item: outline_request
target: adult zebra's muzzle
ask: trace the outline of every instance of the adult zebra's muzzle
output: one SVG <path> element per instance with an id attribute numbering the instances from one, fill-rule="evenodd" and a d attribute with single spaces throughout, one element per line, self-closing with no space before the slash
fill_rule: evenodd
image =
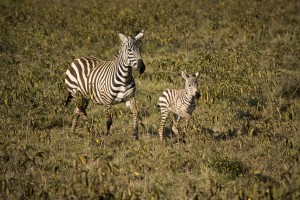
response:
<path id="1" fill-rule="evenodd" d="M 143 74 L 145 70 L 145 65 L 142 59 L 139 59 L 137 63 L 137 70 L 141 73 L 139 74 Z"/>

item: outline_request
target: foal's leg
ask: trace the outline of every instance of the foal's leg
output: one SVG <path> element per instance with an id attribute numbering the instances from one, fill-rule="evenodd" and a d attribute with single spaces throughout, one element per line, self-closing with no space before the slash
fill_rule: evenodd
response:
<path id="1" fill-rule="evenodd" d="M 179 129 L 179 122 L 181 118 L 181 117 L 175 114 L 174 115 L 171 126 L 171 130 L 175 133 L 176 139 L 177 141 L 179 138 L 179 133 L 180 135 L 179 131 L 180 127 Z"/>
<path id="2" fill-rule="evenodd" d="M 163 141 L 164 128 L 166 123 L 166 120 L 169 115 L 169 111 L 166 109 L 161 107 L 161 119 L 159 131 L 159 136 L 161 141 Z"/>
<path id="3" fill-rule="evenodd" d="M 128 102 L 127 100 L 126 104 L 130 109 L 133 115 L 133 137 L 136 141 L 138 138 L 138 121 L 139 113 L 136 102 L 134 97 L 132 97 Z"/>

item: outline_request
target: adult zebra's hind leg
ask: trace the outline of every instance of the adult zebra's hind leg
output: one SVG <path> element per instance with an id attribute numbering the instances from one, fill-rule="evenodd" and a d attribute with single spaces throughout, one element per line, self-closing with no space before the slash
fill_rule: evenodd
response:
<path id="1" fill-rule="evenodd" d="M 106 124 L 106 135 L 108 135 L 112 124 L 112 117 L 111 110 L 111 106 L 106 106 L 108 107 L 105 107 Z"/>
<path id="2" fill-rule="evenodd" d="M 78 122 L 80 116 L 82 116 L 82 118 L 85 122 L 87 127 L 89 126 L 88 124 L 88 120 L 86 111 L 85 111 L 89 103 L 89 101 L 85 98 L 83 97 L 81 93 L 78 93 L 76 101 L 76 109 L 75 107 L 72 121 L 72 128 L 71 126 L 72 133 L 74 133 L 76 129 Z"/>
<path id="3" fill-rule="evenodd" d="M 133 137 L 136 141 L 138 138 L 138 120 L 139 114 L 136 102 L 134 97 L 133 97 L 128 101 L 127 100 L 126 105 L 129 106 L 130 109 L 133 115 Z"/>

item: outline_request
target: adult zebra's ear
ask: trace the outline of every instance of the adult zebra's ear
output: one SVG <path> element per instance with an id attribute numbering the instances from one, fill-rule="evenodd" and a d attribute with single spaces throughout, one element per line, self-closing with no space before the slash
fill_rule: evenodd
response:
<path id="1" fill-rule="evenodd" d="M 135 40 L 139 40 L 143 37 L 144 31 L 143 29 L 140 33 L 135 36 Z"/>
<path id="2" fill-rule="evenodd" d="M 121 33 L 118 33 L 119 36 L 123 43 L 126 43 L 128 40 L 126 36 Z"/>

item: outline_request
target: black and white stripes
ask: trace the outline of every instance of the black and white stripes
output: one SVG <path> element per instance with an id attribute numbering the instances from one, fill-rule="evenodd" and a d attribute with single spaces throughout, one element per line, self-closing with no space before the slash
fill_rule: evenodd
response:
<path id="1" fill-rule="evenodd" d="M 143 36 L 143 30 L 133 38 L 118 33 L 122 43 L 115 60 L 110 61 L 106 61 L 93 57 L 82 57 L 74 60 L 69 68 L 66 72 L 65 81 L 69 94 L 65 104 L 67 105 L 74 98 L 76 108 L 74 111 L 72 123 L 72 132 L 75 132 L 80 116 L 87 124 L 87 116 L 86 109 L 89 103 L 92 102 L 104 106 L 106 119 L 106 132 L 108 135 L 112 124 L 111 107 L 116 104 L 124 102 L 131 109 L 133 116 L 133 126 L 134 138 L 138 139 L 138 111 L 135 99 L 135 90 L 136 92 L 135 82 L 132 73 L 132 68 L 138 71 L 142 74 L 145 70 L 145 65 L 141 57 L 141 39 Z M 188 75 L 182 71 L 182 77 L 186 80 L 185 89 L 178 90 L 170 89 L 165 90 L 159 98 L 158 104 L 161 111 L 161 120 L 159 130 L 160 140 L 163 140 L 163 134 L 166 120 L 170 113 L 173 113 L 175 118 L 172 123 L 172 130 L 178 136 L 178 122 L 183 118 L 190 119 L 196 107 L 196 103 L 195 99 L 200 95 L 197 89 L 199 73 Z"/>
<path id="2" fill-rule="evenodd" d="M 141 56 L 140 40 L 143 36 L 143 31 L 133 38 L 127 37 L 119 32 L 119 36 L 122 41 L 122 45 L 118 52 L 115 60 L 111 61 L 105 61 L 92 57 L 84 57 L 74 60 L 70 67 L 66 72 L 65 82 L 70 95 L 67 99 L 66 104 L 68 104 L 73 97 L 76 103 L 72 124 L 72 131 L 75 131 L 79 117 L 82 116 L 85 121 L 87 119 L 87 115 L 85 111 L 89 101 L 105 106 L 107 122 L 107 135 L 109 132 L 112 121 L 110 110 L 111 106 L 119 103 L 124 102 L 128 105 L 133 113 L 134 119 L 134 137 L 138 138 L 137 131 L 138 133 L 137 121 L 138 113 L 134 98 L 136 89 L 134 79 L 132 75 L 132 68 L 137 70 L 142 74 L 145 70 L 145 66 Z"/>
<path id="3" fill-rule="evenodd" d="M 159 98 L 158 106 L 159 104 L 161 111 L 161 121 L 159 131 L 159 135 L 161 140 L 163 140 L 163 134 L 166 120 L 170 113 L 174 113 L 176 119 L 173 122 L 172 130 L 178 135 L 177 125 L 181 117 L 190 119 L 193 111 L 195 110 L 196 106 L 195 98 L 199 98 L 200 94 L 197 90 L 199 73 L 192 75 L 188 75 L 182 71 L 182 76 L 186 81 L 185 85 L 185 89 L 180 90 L 166 89 Z"/>

